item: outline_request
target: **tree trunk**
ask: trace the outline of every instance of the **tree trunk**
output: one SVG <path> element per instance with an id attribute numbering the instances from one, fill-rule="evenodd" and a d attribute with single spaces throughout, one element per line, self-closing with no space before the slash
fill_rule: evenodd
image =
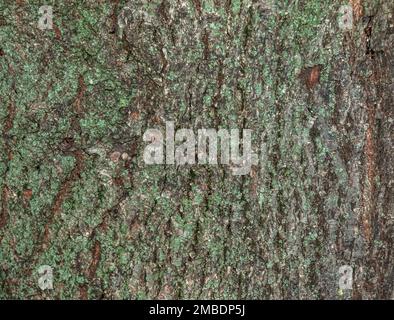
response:
<path id="1" fill-rule="evenodd" d="M 394 212 L 393 65 L 393 2 L 384 0 L 353 0 L 349 2 L 317 0 L 255 1 L 250 0 L 66 1 L 53 1 L 53 26 L 43 30 L 38 27 L 40 3 L 20 0 L 0 3 L 1 140 L 0 145 L 0 297 L 36 299 L 53 298 L 112 299 L 116 298 L 233 299 L 394 299 L 393 216 Z M 150 128 L 165 131 L 166 121 L 173 121 L 176 129 L 252 129 L 253 147 L 260 160 L 247 175 L 235 175 L 228 165 L 149 165 L 145 163 L 143 133 Z M 40 267 L 45 265 L 53 269 L 53 289 L 42 290 L 39 285 Z M 341 287 L 343 265 L 353 279 L 351 290 Z"/>

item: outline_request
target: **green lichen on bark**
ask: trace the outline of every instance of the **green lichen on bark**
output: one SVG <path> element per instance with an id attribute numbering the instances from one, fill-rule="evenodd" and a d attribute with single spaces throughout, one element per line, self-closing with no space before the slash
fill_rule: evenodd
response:
<path id="1" fill-rule="evenodd" d="M 350 31 L 338 27 L 339 9 L 346 1 L 303 0 L 269 1 L 236 0 L 78 1 L 47 1 L 54 9 L 53 30 L 40 30 L 37 26 L 41 1 L 2 1 L 0 5 L 0 130 L 2 137 L 0 144 L 0 298 L 54 298 L 129 299 L 162 298 L 270 299 L 277 298 L 304 299 L 393 298 L 393 292 L 393 63 L 393 4 L 383 0 L 352 0 L 354 20 Z M 142 133 L 148 128 L 165 129 L 165 121 L 172 120 L 178 128 L 249 128 L 253 130 L 253 145 L 259 153 L 259 162 L 246 176 L 234 176 L 226 166 L 202 166 L 146 165 L 143 160 Z M 354 269 L 353 290 L 341 291 L 338 287 L 338 268 L 348 264 Z M 54 289 L 42 291 L 37 284 L 40 265 L 50 265 L 54 272 Z"/>

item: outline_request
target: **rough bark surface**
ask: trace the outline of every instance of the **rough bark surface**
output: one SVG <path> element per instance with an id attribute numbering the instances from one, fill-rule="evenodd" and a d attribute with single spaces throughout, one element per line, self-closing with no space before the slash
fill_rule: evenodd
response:
<path id="1" fill-rule="evenodd" d="M 393 78 L 394 2 L 386 0 L 362 0 L 342 1 L 310 0 L 254 1 L 250 0 L 50 1 L 4 0 L 0 5 L 0 298 L 46 299 L 51 298 L 116 299 L 170 298 L 263 299 L 394 299 L 393 217 L 394 213 L 394 137 Z M 227 166 L 189 165 L 146 165 L 143 160 L 144 143 L 141 136 L 147 128 L 165 129 L 165 121 L 172 120 L 177 128 L 248 128 L 253 130 L 253 145 L 260 159 L 248 175 L 235 176 Z M 53 29 L 41 30 L 37 27 L 40 5 L 53 5 Z M 53 290 L 40 290 L 38 268 L 43 265 L 53 267 L 54 285 Z M 353 267 L 353 290 L 342 290 L 338 287 L 339 269 L 343 264 Z M 353 26 L 346 30 L 339 28 L 340 6 L 349 4 L 353 9 Z"/>

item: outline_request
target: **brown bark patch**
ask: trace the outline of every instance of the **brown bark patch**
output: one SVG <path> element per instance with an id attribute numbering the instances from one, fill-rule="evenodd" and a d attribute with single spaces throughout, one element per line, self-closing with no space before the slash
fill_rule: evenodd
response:
<path id="1" fill-rule="evenodd" d="M 362 1 L 360 0 L 350 0 L 350 3 L 352 7 L 353 11 L 353 15 L 356 21 L 357 20 L 363 15 L 363 10 Z"/>
<path id="2" fill-rule="evenodd" d="M 8 212 L 7 207 L 9 191 L 7 185 L 4 185 L 2 192 L 2 204 L 1 208 L 0 225 L 0 229 L 1 229 L 7 224 L 8 218 Z"/>
<path id="3" fill-rule="evenodd" d="M 62 35 L 60 30 L 58 26 L 55 24 L 53 24 L 53 28 L 55 33 L 55 37 L 57 40 L 61 40 Z"/>
<path id="4" fill-rule="evenodd" d="M 32 195 L 32 191 L 31 189 L 27 189 L 23 191 L 23 196 L 24 200 L 29 201 L 31 199 Z"/>
<path id="5" fill-rule="evenodd" d="M 302 71 L 300 75 L 301 79 L 305 82 L 305 84 L 308 89 L 312 89 L 319 83 L 320 79 L 320 75 L 322 67 L 321 65 L 316 65 L 312 67 L 308 67 Z"/>
<path id="6" fill-rule="evenodd" d="M 47 247 L 49 241 L 50 235 L 50 228 L 53 222 L 55 217 L 59 214 L 61 207 L 64 201 L 69 194 L 73 184 L 75 180 L 79 177 L 83 167 L 84 157 L 82 151 L 77 151 L 73 152 L 76 160 L 76 163 L 72 171 L 67 179 L 63 184 L 57 194 L 55 198 L 54 204 L 52 206 L 51 211 L 51 215 L 46 225 L 45 224 L 44 236 L 42 244 L 43 249 Z"/>
<path id="7" fill-rule="evenodd" d="M 80 75 L 79 78 L 79 87 L 77 97 L 74 104 L 75 108 L 75 111 L 79 114 L 82 112 L 81 103 L 82 98 L 87 88 L 82 75 Z"/>
<path id="8" fill-rule="evenodd" d="M 92 280 L 94 277 L 97 270 L 98 265 L 101 257 L 101 245 L 99 241 L 97 240 L 96 240 L 93 247 L 92 252 L 92 260 L 88 270 L 88 276 L 89 280 Z"/>
<path id="9" fill-rule="evenodd" d="M 202 11 L 202 7 L 201 2 L 200 0 L 193 0 L 194 5 L 196 10 L 199 16 L 200 14 L 201 16 Z"/>

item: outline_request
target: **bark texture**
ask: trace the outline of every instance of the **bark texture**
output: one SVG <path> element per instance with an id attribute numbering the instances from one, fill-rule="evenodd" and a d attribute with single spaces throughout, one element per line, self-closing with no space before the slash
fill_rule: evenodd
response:
<path id="1" fill-rule="evenodd" d="M 0 298 L 52 299 L 78 298 L 87 299 L 200 298 L 209 299 L 394 299 L 394 263 L 393 245 L 394 187 L 393 26 L 394 2 L 386 0 L 284 0 L 280 1 L 224 0 L 48 1 L 4 0 L 0 5 Z M 144 143 L 141 136 L 147 128 L 165 129 L 165 121 L 174 121 L 176 128 L 248 128 L 253 130 L 253 145 L 260 159 L 248 175 L 234 176 L 227 166 L 189 165 L 146 165 L 143 160 Z M 37 10 L 44 4 L 53 6 L 53 29 L 41 31 L 36 24 L 42 15 Z M 339 269 L 343 264 L 353 267 L 353 290 L 342 290 L 338 287 Z M 40 290 L 38 268 L 43 265 L 53 267 L 53 290 Z M 339 27 L 341 5 L 350 5 L 353 12 L 352 27 L 345 29 Z"/>

